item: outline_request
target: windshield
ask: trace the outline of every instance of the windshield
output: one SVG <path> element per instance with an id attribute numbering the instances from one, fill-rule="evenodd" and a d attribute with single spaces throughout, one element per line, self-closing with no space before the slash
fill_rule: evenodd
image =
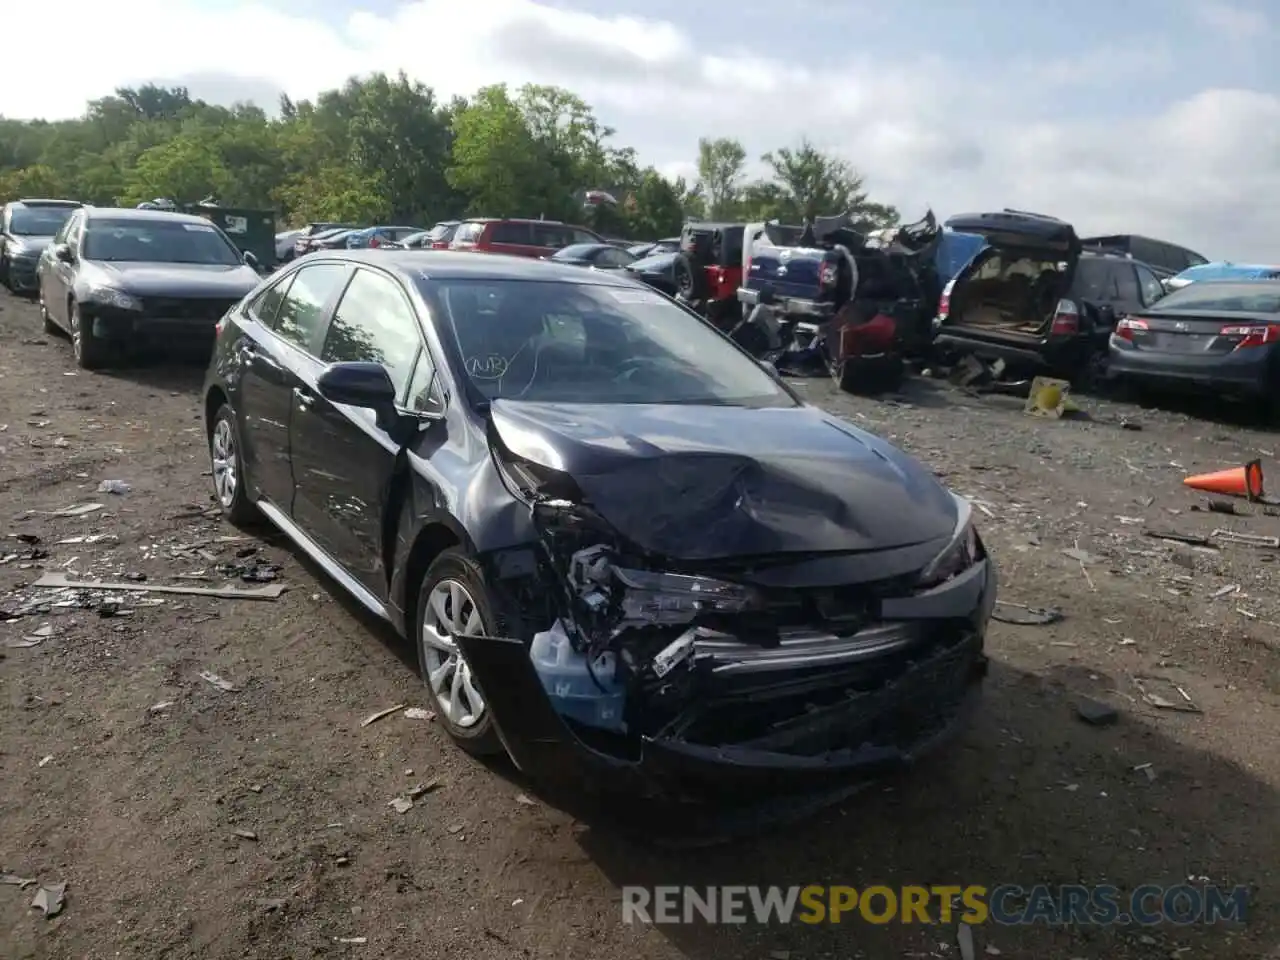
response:
<path id="1" fill-rule="evenodd" d="M 56 234 L 77 208 L 73 207 L 15 207 L 10 212 L 10 232 L 15 235 L 26 236 L 50 237 Z"/>
<path id="2" fill-rule="evenodd" d="M 796 401 L 766 371 L 709 325 L 655 292 L 639 287 L 620 287 L 559 282 L 460 279 L 421 283 L 423 295 L 434 302 L 442 337 L 449 341 L 475 392 L 485 399 L 517 399 L 555 403 L 620 403 L 796 406 Z"/>
<path id="3" fill-rule="evenodd" d="M 1160 299 L 1157 309 L 1163 311 L 1176 309 L 1180 310 L 1231 313 L 1280 313 L 1280 283 L 1264 280 L 1260 281 L 1229 283 L 1225 282 L 1196 283 L 1173 292 Z"/>
<path id="4" fill-rule="evenodd" d="M 573 260 L 589 258 L 593 254 L 599 249 L 599 244 L 577 244 L 566 247 L 556 252 L 551 259 L 566 260 Z"/>
<path id="5" fill-rule="evenodd" d="M 154 219 L 90 219 L 85 226 L 83 257 L 89 260 L 116 262 L 149 262 L 230 265 L 239 265 L 243 261 L 240 252 L 211 224 L 190 222 L 165 216 Z"/>

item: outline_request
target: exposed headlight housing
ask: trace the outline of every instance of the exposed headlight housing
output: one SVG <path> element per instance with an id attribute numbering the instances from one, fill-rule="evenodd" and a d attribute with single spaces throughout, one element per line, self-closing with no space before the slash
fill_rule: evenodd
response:
<path id="1" fill-rule="evenodd" d="M 954 497 L 957 507 L 957 524 L 953 535 L 947 546 L 922 571 L 917 581 L 917 589 L 928 589 L 942 584 L 967 570 L 981 559 L 982 549 L 973 521 L 971 504 L 962 497 Z"/>
<path id="2" fill-rule="evenodd" d="M 611 571 L 626 589 L 622 601 L 624 618 L 659 625 L 687 624 L 699 615 L 742 613 L 759 605 L 758 593 L 748 587 L 704 577 L 619 567 L 615 566 Z"/>
<path id="3" fill-rule="evenodd" d="M 89 289 L 87 299 L 94 304 L 113 307 L 123 310 L 142 310 L 142 305 L 139 299 L 118 289 L 107 286 L 94 286 Z"/>

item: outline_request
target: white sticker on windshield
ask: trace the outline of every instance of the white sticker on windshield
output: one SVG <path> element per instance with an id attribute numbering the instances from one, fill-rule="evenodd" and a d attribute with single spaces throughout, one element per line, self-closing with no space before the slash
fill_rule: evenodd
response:
<path id="1" fill-rule="evenodd" d="M 609 289 L 610 296 L 622 303 L 656 303 L 663 302 L 663 297 L 656 293 L 648 290 Z"/>
<path id="2" fill-rule="evenodd" d="M 202 224 L 182 224 L 185 230 L 193 232 L 213 232 L 214 228 L 210 225 Z"/>

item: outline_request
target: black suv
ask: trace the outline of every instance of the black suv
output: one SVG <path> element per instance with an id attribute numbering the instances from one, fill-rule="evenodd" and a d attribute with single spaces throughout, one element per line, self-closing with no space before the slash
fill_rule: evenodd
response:
<path id="1" fill-rule="evenodd" d="M 0 284 L 15 293 L 32 294 L 37 288 L 36 267 L 42 253 L 63 225 L 82 204 L 78 201 L 55 199 L 23 199 L 7 203 L 0 212 Z"/>
<path id="2" fill-rule="evenodd" d="M 982 235 L 988 243 L 944 288 L 934 322 L 935 346 L 941 353 L 964 353 L 1047 370 L 1070 379 L 1089 374 L 1107 352 L 1108 340 L 1118 318 L 1151 305 L 1164 294 L 1164 288 L 1152 268 L 1124 256 L 1086 252 L 1070 224 L 1044 215 L 1008 210 L 996 213 L 969 214 L 952 217 L 946 224 L 952 230 Z"/>

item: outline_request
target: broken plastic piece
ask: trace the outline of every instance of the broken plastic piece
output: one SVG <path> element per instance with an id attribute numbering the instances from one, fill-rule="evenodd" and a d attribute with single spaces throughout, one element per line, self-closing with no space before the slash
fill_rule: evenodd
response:
<path id="1" fill-rule="evenodd" d="M 681 663 L 688 660 L 694 651 L 694 644 L 698 633 L 696 629 L 690 629 L 681 634 L 677 639 L 657 653 L 654 657 L 651 665 L 654 673 L 660 679 L 664 677 Z"/>
<path id="2" fill-rule="evenodd" d="M 52 918 L 61 913 L 65 905 L 65 893 L 68 886 L 65 882 L 40 884 L 32 901 L 31 907 L 40 910 L 46 918 Z"/>

